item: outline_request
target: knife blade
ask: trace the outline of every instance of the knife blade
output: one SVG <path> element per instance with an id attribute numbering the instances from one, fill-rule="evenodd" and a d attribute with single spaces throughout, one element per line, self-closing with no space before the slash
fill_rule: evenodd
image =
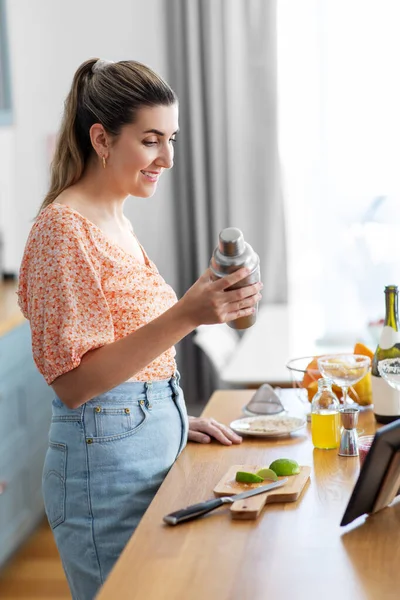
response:
<path id="1" fill-rule="evenodd" d="M 270 484 L 256 488 L 231 496 L 225 496 L 208 500 L 204 502 L 198 503 L 169 514 L 163 517 L 164 522 L 170 525 L 176 525 L 186 521 L 194 519 L 211 511 L 225 504 L 232 504 L 238 500 L 240 500 L 283 486 L 288 480 L 286 477 Z"/>

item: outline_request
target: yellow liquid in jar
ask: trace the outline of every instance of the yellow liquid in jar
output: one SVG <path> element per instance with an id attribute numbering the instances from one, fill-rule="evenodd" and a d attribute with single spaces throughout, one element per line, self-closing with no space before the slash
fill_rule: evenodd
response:
<path id="1" fill-rule="evenodd" d="M 312 441 L 315 448 L 324 449 L 333 449 L 339 447 L 340 443 L 340 416 L 339 412 L 327 411 L 321 411 L 320 413 L 311 413 L 311 425 Z"/>

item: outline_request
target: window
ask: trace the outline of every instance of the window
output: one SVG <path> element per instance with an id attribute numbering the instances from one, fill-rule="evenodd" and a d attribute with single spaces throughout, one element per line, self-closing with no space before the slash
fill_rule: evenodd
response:
<path id="1" fill-rule="evenodd" d="M 362 336 L 370 343 L 366 331 L 367 323 L 384 316 L 384 285 L 400 284 L 400 179 L 398 175 L 400 160 L 400 79 L 398 75 L 400 40 L 398 33 L 400 6 L 391 0 L 303 0 L 297 3 L 280 0 L 278 14 L 278 61 L 280 136 L 288 224 L 289 288 L 291 299 L 304 305 L 304 325 L 324 341 L 351 344 Z"/>

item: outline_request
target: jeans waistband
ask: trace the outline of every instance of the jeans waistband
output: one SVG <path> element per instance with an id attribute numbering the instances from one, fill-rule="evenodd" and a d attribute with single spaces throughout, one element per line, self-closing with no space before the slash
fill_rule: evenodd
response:
<path id="1" fill-rule="evenodd" d="M 180 380 L 180 375 L 177 370 L 170 379 L 151 381 L 153 382 L 125 382 L 108 391 L 93 398 L 81 406 L 75 409 L 69 409 L 57 396 L 53 401 L 53 418 L 56 417 L 66 421 L 83 421 L 85 409 L 94 405 L 99 406 L 109 403 L 127 405 L 144 400 L 147 402 L 156 400 L 165 394 L 166 389 L 171 390 L 173 394 L 177 394 Z"/>

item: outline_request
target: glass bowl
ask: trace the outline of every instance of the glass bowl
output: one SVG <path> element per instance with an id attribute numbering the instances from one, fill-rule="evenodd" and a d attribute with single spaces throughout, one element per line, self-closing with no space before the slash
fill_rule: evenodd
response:
<path id="1" fill-rule="evenodd" d="M 367 436 L 363 436 L 359 437 L 358 442 L 359 458 L 361 467 L 364 462 L 365 458 L 369 451 L 373 442 L 375 436 L 373 435 L 365 435 Z"/>
<path id="2" fill-rule="evenodd" d="M 308 392 L 309 384 L 318 380 L 321 376 L 316 360 L 316 357 L 312 356 L 301 357 L 292 359 L 287 362 L 286 366 L 290 373 L 293 387 L 297 390 L 299 399 L 304 402 L 311 401 L 314 389 Z M 315 367 L 306 368 L 314 361 Z M 317 384 L 311 387 L 315 387 L 315 394 L 317 390 Z M 306 374 L 308 375 L 306 381 L 305 378 Z"/>

